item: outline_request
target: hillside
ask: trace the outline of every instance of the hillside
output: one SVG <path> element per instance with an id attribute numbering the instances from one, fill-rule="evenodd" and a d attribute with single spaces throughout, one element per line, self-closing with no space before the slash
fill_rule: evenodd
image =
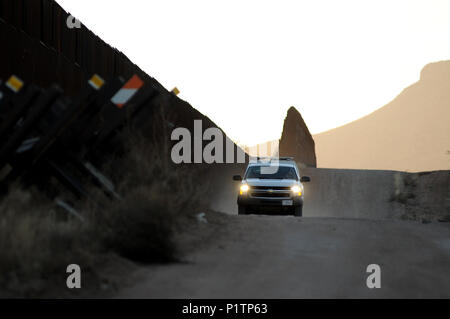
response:
<path id="1" fill-rule="evenodd" d="M 376 111 L 358 120 L 343 126 L 314 136 L 318 163 L 318 167 L 329 168 L 378 169 L 413 171 L 445 170 L 450 168 L 450 156 L 447 152 L 450 148 L 450 61 L 443 61 L 429 64 L 423 68 L 419 81 L 407 88 L 390 103 Z"/>

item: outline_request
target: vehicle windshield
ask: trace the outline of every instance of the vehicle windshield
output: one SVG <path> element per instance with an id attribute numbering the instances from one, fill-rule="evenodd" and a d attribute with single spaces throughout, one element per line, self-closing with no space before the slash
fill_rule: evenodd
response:
<path id="1" fill-rule="evenodd" d="M 298 177 L 294 168 L 289 166 L 279 166 L 277 170 L 275 166 L 270 166 L 250 166 L 245 177 L 247 179 L 255 178 L 256 179 L 289 179 L 298 180 Z M 261 168 L 263 168 L 262 170 L 261 172 Z"/>

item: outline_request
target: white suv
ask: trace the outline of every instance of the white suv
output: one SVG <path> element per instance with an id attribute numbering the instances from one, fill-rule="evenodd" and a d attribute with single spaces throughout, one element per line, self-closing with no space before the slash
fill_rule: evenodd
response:
<path id="1" fill-rule="evenodd" d="M 277 213 L 283 213 L 288 212 L 297 216 L 302 216 L 304 190 L 302 182 L 309 182 L 310 178 L 306 176 L 301 177 L 298 167 L 293 159 L 289 157 L 271 158 L 262 158 L 258 157 L 256 161 L 251 161 L 246 170 L 243 178 L 239 175 L 233 176 L 233 180 L 241 181 L 239 193 L 237 201 L 239 215 L 254 213 L 259 213 L 262 208 L 270 208 L 275 209 Z"/>

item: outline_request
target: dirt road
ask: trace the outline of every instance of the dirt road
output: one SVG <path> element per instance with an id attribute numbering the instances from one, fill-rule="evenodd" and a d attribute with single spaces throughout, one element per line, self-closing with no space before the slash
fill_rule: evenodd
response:
<path id="1" fill-rule="evenodd" d="M 121 298 L 324 298 L 366 297 L 371 298 L 426 297 L 450 297 L 450 223 L 435 223 L 425 224 L 413 221 L 377 220 L 322 218 L 296 218 L 288 216 L 240 216 L 222 215 L 220 228 L 198 248 L 185 255 L 185 262 L 168 265 L 142 267 L 134 276 L 133 283 L 115 296 Z M 366 285 L 366 267 L 370 264 L 378 264 L 381 268 L 381 289 L 369 289 Z M 218 214 L 210 213 L 206 217 L 212 225 Z"/>

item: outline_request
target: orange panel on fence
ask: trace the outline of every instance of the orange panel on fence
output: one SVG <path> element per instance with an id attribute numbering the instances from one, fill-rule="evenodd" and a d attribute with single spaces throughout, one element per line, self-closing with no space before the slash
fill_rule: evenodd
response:
<path id="1" fill-rule="evenodd" d="M 145 83 L 136 75 L 135 75 L 114 95 L 111 99 L 112 103 L 114 103 L 118 108 L 122 108 L 137 92 L 143 85 Z"/>

